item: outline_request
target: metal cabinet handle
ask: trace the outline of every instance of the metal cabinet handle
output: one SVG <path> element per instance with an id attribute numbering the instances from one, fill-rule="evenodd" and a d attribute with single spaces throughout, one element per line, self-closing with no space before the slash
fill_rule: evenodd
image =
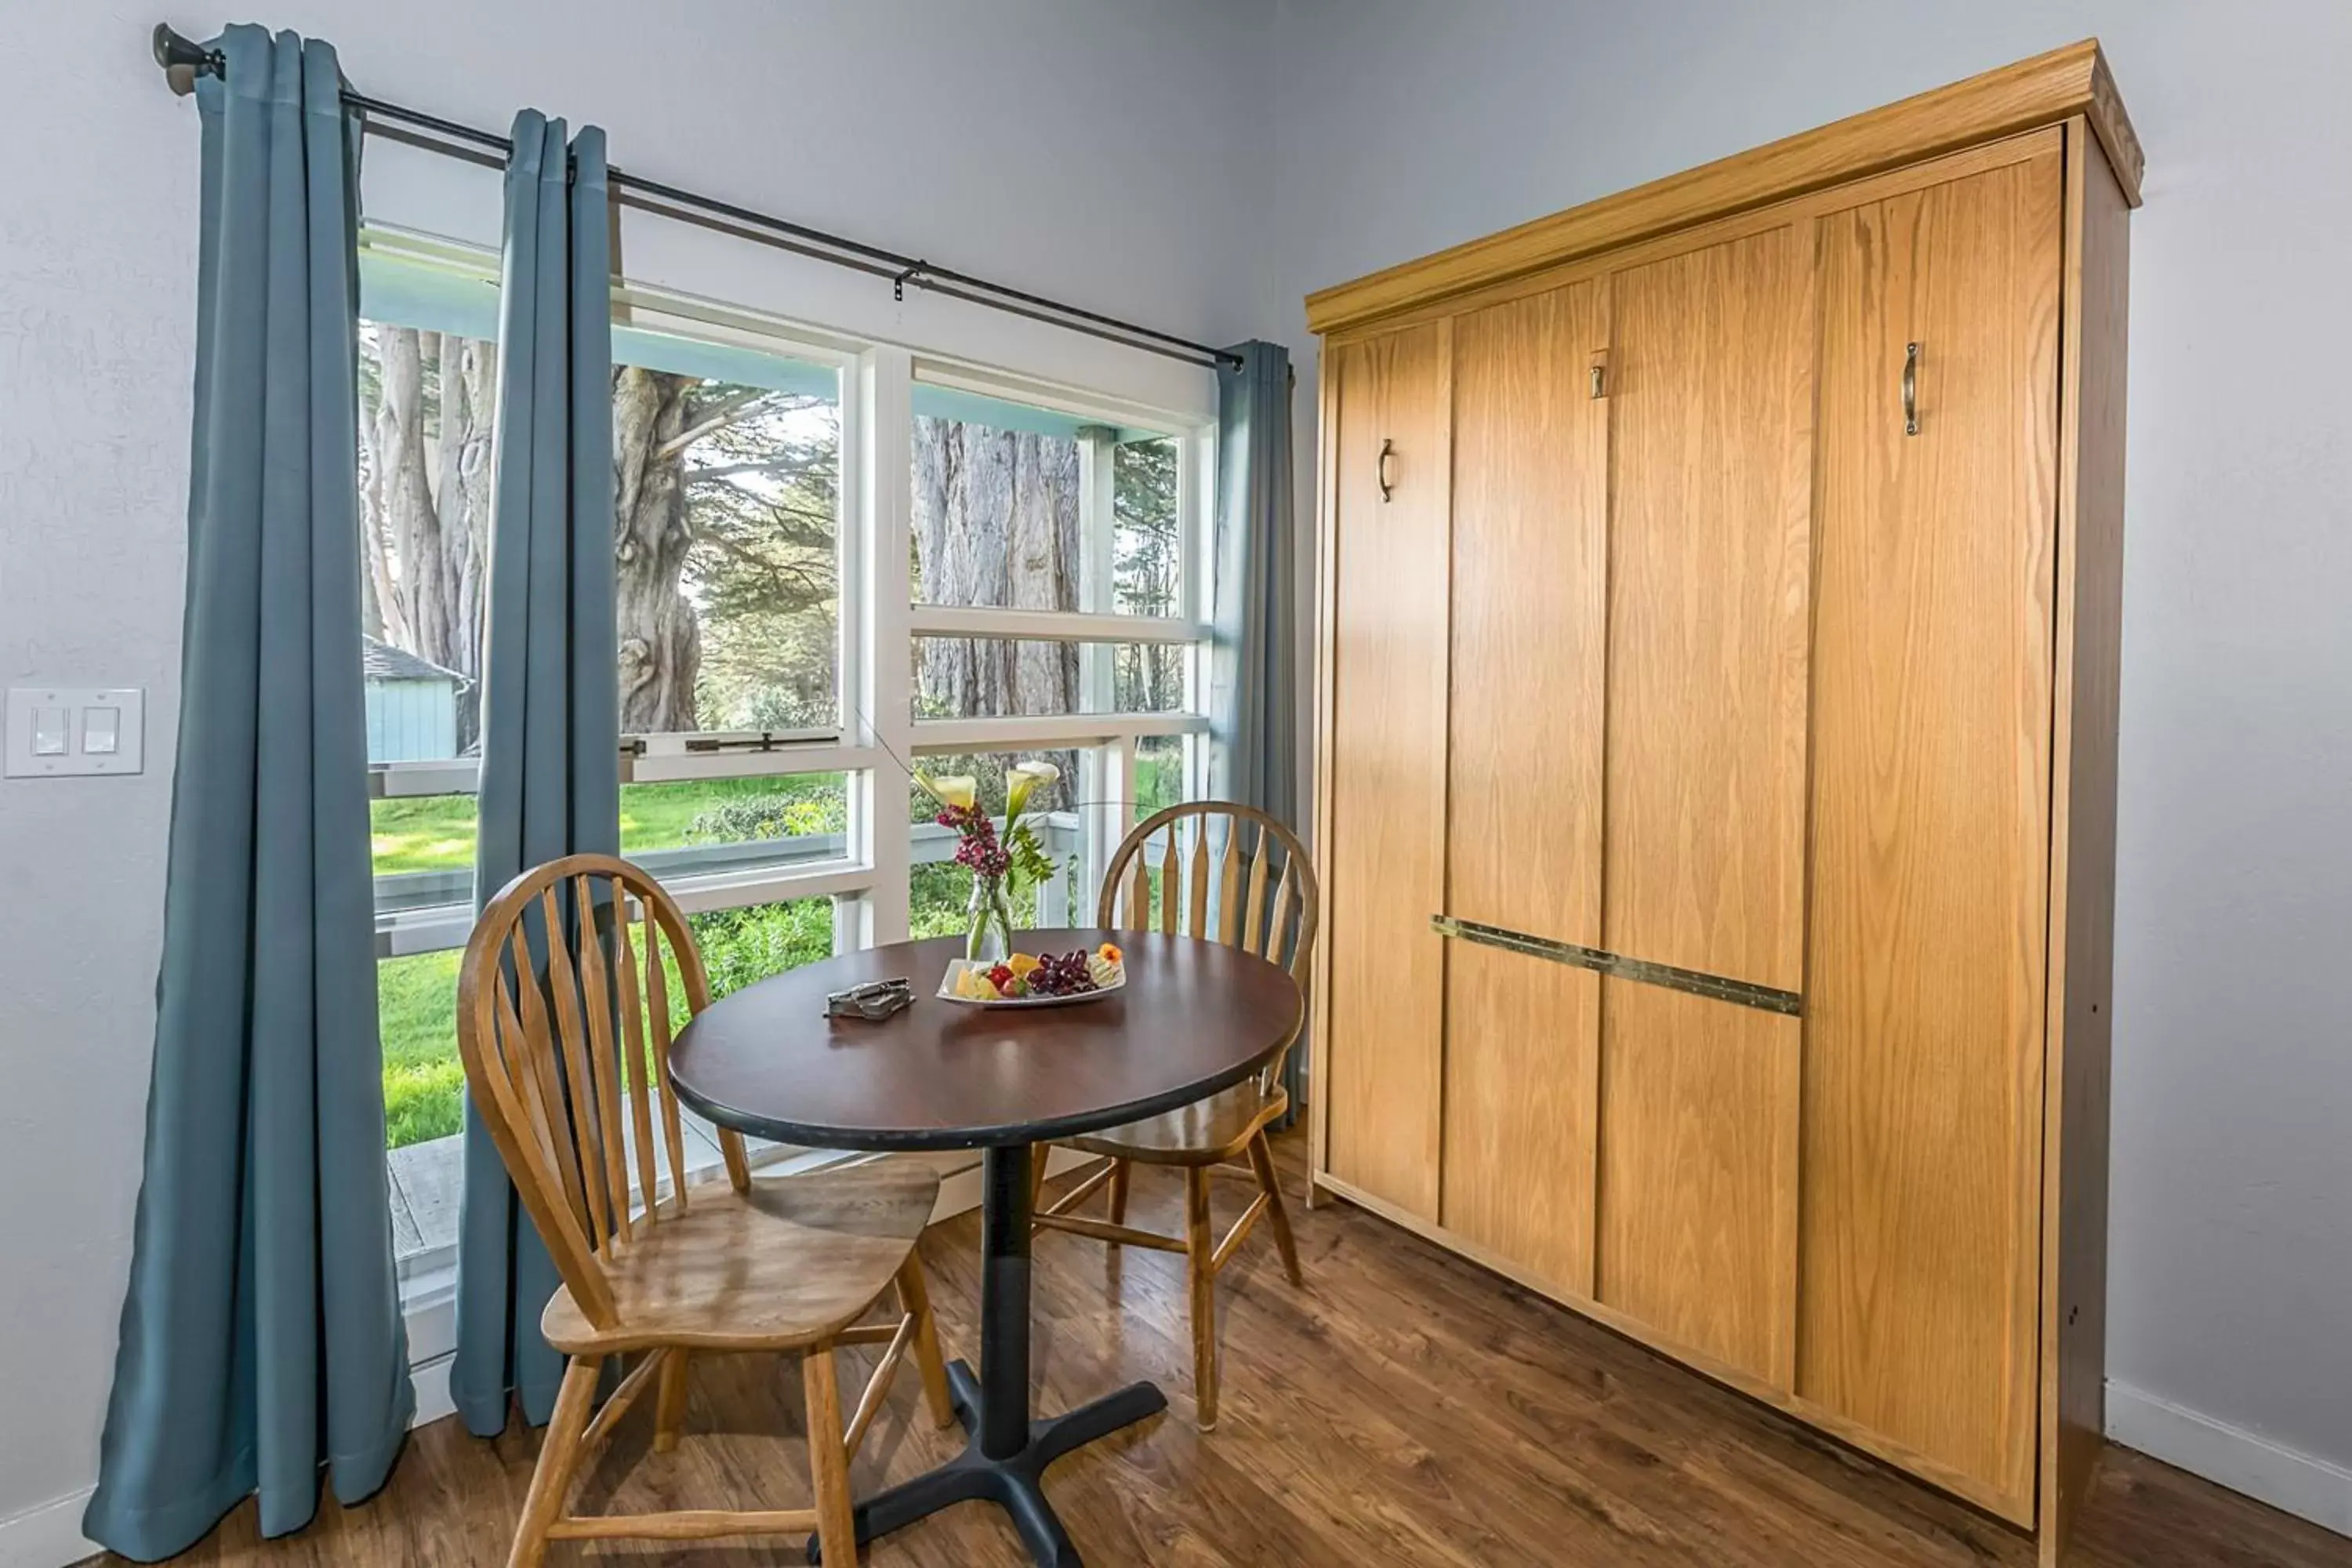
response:
<path id="1" fill-rule="evenodd" d="M 1905 363 L 1901 379 L 1901 390 L 1906 436 L 1916 436 L 1919 430 L 1916 398 L 1916 374 L 1921 349 L 1919 342 L 1906 343 Z"/>
<path id="2" fill-rule="evenodd" d="M 1385 437 L 1381 444 L 1376 466 L 1376 479 L 1383 504 L 1391 500 L 1393 487 L 1389 476 L 1389 461 L 1392 452 L 1392 440 Z"/>

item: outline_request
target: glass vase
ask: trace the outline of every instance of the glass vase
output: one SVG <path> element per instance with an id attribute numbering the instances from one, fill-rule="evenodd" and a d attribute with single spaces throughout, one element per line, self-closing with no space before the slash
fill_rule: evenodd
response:
<path id="1" fill-rule="evenodd" d="M 975 875 L 967 910 L 967 959 L 992 963 L 1005 961 L 1012 953 L 1012 920 L 1009 897 L 1003 879 Z"/>

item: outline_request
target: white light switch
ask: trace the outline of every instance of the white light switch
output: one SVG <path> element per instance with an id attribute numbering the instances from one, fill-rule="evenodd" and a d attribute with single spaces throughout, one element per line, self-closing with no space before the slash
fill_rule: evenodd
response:
<path id="1" fill-rule="evenodd" d="M 90 755 L 111 755 L 117 753 L 121 710 L 115 706 L 89 706 L 82 710 L 82 734 L 81 752 Z"/>
<path id="2" fill-rule="evenodd" d="M 40 756 L 62 756 L 69 751 L 70 710 L 62 707 L 39 707 L 35 710 L 33 723 L 33 752 Z"/>
<path id="3" fill-rule="evenodd" d="M 30 777 L 142 773 L 143 769 L 143 692 L 142 689 L 34 687 L 9 689 L 6 700 L 5 761 L 5 776 Z"/>

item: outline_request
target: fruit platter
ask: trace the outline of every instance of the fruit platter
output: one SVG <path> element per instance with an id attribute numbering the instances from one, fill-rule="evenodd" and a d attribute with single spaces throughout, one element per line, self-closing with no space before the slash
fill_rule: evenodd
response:
<path id="1" fill-rule="evenodd" d="M 983 1007 L 1046 1007 L 1097 1001 L 1119 992 L 1127 983 L 1122 952 L 1115 944 L 1102 943 L 1098 948 L 1038 954 L 1015 952 L 1000 962 L 960 959 L 950 962 L 938 994 L 942 999 Z"/>

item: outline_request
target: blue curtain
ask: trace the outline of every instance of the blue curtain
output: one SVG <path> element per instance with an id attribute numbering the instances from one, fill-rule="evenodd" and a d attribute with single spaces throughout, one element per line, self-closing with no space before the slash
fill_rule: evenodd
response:
<path id="1" fill-rule="evenodd" d="M 241 25 L 219 38 L 226 72 L 201 79 L 202 184 L 196 371 L 183 669 L 144 1171 L 115 1375 L 85 1533 L 125 1556 L 148 1562 L 184 1551 L 257 1489 L 265 1534 L 299 1531 L 314 1516 L 323 1466 L 340 1499 L 357 1502 L 381 1487 L 397 1456 L 413 1408 L 392 1250 L 377 1020 L 361 649 L 356 434 L 356 125 L 344 112 L 335 54 L 328 45 Z"/>
<path id="2" fill-rule="evenodd" d="M 1240 364 L 1220 363 L 1213 629 L 1211 671 L 1211 795 L 1263 809 L 1295 830 L 1298 823 L 1296 588 L 1291 408 L 1292 377 L 1287 353 L 1279 345 L 1254 341 L 1232 349 Z M 1286 1066 L 1285 1080 L 1295 1109 L 1305 1102 L 1306 1041 L 1303 1037 Z"/>
<path id="3" fill-rule="evenodd" d="M 573 852 L 618 852 L 618 735 L 611 415 L 610 237 L 604 132 L 586 127 L 567 144 L 564 122 L 525 110 L 513 122 L 514 153 L 506 175 L 505 237 L 475 893 L 478 909 L 522 870 Z M 534 1426 L 550 1417 L 564 1362 L 541 1337 L 539 1317 L 559 1281 L 553 1264 L 515 1194 L 485 1126 L 468 1107 L 457 1279 L 457 1342 L 451 1379 L 453 1397 L 470 1431 L 488 1436 L 505 1427 L 511 1393 Z"/>

